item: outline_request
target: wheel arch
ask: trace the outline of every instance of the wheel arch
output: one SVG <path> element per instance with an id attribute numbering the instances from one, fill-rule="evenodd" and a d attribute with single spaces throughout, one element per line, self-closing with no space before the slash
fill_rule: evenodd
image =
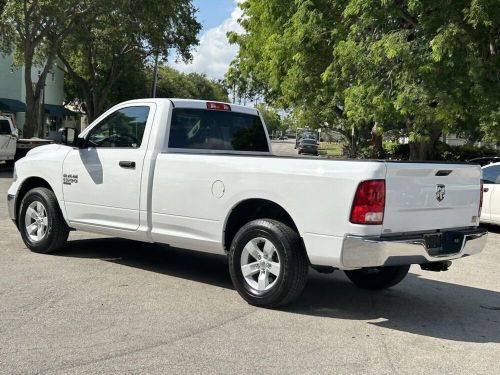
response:
<path id="1" fill-rule="evenodd" d="M 27 192 L 35 188 L 41 187 L 46 188 L 55 193 L 54 189 L 52 187 L 48 181 L 43 178 L 37 176 L 33 176 L 26 179 L 21 183 L 16 195 L 15 210 L 14 212 L 16 220 L 16 225 L 18 225 L 19 220 L 18 216 L 20 208 L 21 203 Z"/>
<path id="2" fill-rule="evenodd" d="M 251 221 L 257 219 L 264 219 L 264 218 L 277 220 L 287 225 L 298 234 L 300 235 L 297 225 L 288 211 L 279 204 L 269 199 L 257 198 L 249 198 L 240 201 L 234 205 L 227 216 L 224 224 L 223 237 L 223 246 L 225 251 L 228 252 L 233 239 L 237 232 L 242 226 Z"/>

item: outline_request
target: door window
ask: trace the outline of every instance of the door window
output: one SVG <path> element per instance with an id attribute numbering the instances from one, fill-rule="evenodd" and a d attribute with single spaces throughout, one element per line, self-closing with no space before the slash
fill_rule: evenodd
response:
<path id="1" fill-rule="evenodd" d="M 114 112 L 108 116 L 92 129 L 87 140 L 88 147 L 105 148 L 139 148 L 141 145 L 147 120 L 149 113 L 149 106 L 135 106 L 123 108 Z"/>
<path id="2" fill-rule="evenodd" d="M 494 165 L 496 166 L 492 166 L 484 168 L 483 169 L 483 175 L 482 179 L 485 184 L 491 184 L 500 183 L 500 165 Z"/>
<path id="3" fill-rule="evenodd" d="M 9 121 L 5 120 L 0 120 L 0 135 L 9 135 L 11 134 L 11 130 Z"/>

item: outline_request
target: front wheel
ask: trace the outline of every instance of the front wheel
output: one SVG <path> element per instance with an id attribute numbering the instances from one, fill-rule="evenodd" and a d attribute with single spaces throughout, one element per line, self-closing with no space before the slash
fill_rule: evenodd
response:
<path id="1" fill-rule="evenodd" d="M 60 211 L 59 205 L 54 194 L 51 190 L 44 188 L 36 188 L 31 190 L 26 194 L 21 203 L 18 219 L 18 227 L 25 245 L 32 251 L 40 253 L 49 253 L 58 250 L 64 246 L 68 237 L 69 230 Z"/>
<path id="2" fill-rule="evenodd" d="M 349 271 L 345 271 L 346 276 L 359 288 L 371 290 L 376 290 L 385 289 L 394 286 L 402 281 L 408 273 L 410 267 L 408 264 L 404 266 L 394 266 L 370 268 Z"/>
<path id="3" fill-rule="evenodd" d="M 260 219 L 249 222 L 240 229 L 233 240 L 229 255 L 229 269 L 232 281 L 239 294 L 250 304 L 257 306 L 271 308 L 286 304 L 298 297 L 306 284 L 309 265 L 305 251 L 297 233 L 285 224 L 272 219 Z"/>

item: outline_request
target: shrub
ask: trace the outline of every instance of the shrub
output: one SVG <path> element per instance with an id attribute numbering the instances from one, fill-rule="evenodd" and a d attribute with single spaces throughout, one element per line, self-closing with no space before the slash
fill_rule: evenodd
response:
<path id="1" fill-rule="evenodd" d="M 386 157 L 390 159 L 404 160 L 408 160 L 409 158 L 410 151 L 409 146 L 408 144 L 399 144 L 401 143 L 387 141 L 383 143 L 383 146 L 386 152 Z"/>
<path id="2" fill-rule="evenodd" d="M 475 158 L 487 156 L 495 156 L 499 155 L 499 151 L 490 148 L 484 147 L 476 147 L 472 145 L 452 146 L 439 142 L 436 147 L 435 158 L 436 160 L 449 161 L 468 161 Z"/>

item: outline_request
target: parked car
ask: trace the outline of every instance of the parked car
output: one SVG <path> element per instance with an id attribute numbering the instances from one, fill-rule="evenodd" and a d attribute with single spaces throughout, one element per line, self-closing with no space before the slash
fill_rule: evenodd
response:
<path id="1" fill-rule="evenodd" d="M 483 206 L 480 221 L 486 223 L 500 225 L 500 162 L 482 166 L 483 198 Z"/>
<path id="2" fill-rule="evenodd" d="M 298 149 L 298 154 L 307 154 L 318 155 L 318 145 L 315 139 L 304 139 L 299 142 Z"/>
<path id="3" fill-rule="evenodd" d="M 478 164 L 482 166 L 488 165 L 488 164 L 500 162 L 500 156 L 491 156 L 489 157 L 481 157 L 469 160 L 469 163 L 473 163 Z"/>
<path id="4" fill-rule="evenodd" d="M 133 240 L 168 244 L 174 247 L 226 255 L 233 284 L 240 295 L 248 302 L 256 306 L 274 307 L 288 303 L 300 295 L 306 283 L 309 266 L 321 271 L 343 270 L 354 284 L 364 289 L 383 289 L 399 284 L 407 274 L 411 264 L 418 264 L 425 270 L 446 271 L 452 260 L 480 252 L 486 244 L 487 231 L 479 226 L 481 167 L 467 164 L 407 163 L 384 161 L 345 161 L 281 157 L 273 155 L 263 120 L 257 110 L 231 104 L 181 99 L 142 99 L 122 103 L 108 110 L 91 124 L 70 145 L 54 144 L 35 148 L 15 164 L 14 178 L 7 197 L 9 213 L 28 248 L 38 253 L 51 253 L 64 247 L 70 230 L 89 231 Z M 304 204 L 304 197 L 314 197 L 315 204 Z"/>

